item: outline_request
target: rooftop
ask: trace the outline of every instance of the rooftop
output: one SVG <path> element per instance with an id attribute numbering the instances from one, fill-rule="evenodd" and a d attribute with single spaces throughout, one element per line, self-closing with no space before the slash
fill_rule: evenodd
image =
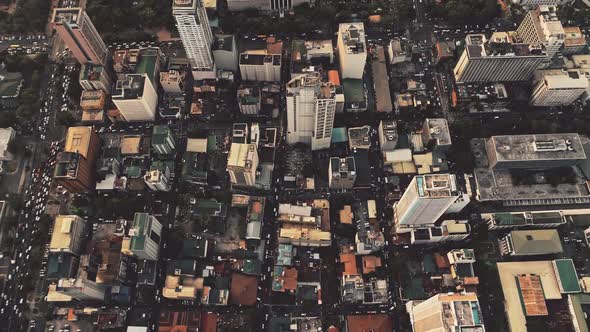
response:
<path id="1" fill-rule="evenodd" d="M 553 261 L 553 264 L 556 275 L 561 293 L 567 294 L 568 293 L 578 293 L 582 291 L 579 283 L 579 279 L 572 259 L 558 259 Z"/>
<path id="2" fill-rule="evenodd" d="M 561 241 L 559 234 L 556 229 L 545 229 L 543 230 L 516 230 L 510 232 L 514 253 L 517 255 L 524 255 L 529 254 L 538 255 L 559 253 L 563 252 Z"/>
<path id="3" fill-rule="evenodd" d="M 351 148 L 369 149 L 371 145 L 371 139 L 370 135 L 371 131 L 371 127 L 367 125 L 366 126 L 349 128 L 348 131 L 349 143 Z"/>
<path id="4" fill-rule="evenodd" d="M 120 146 L 121 152 L 121 154 L 126 155 L 132 155 L 139 154 L 141 150 L 142 135 L 125 135 L 121 140 Z"/>
<path id="5" fill-rule="evenodd" d="M 57 24 L 66 23 L 70 25 L 75 25 L 79 24 L 79 20 L 83 12 L 83 8 L 55 8 L 53 13 L 52 22 Z"/>
<path id="6" fill-rule="evenodd" d="M 76 152 L 87 158 L 91 147 L 90 146 L 92 138 L 93 131 L 92 127 L 88 126 L 81 126 L 77 127 L 69 127 L 67 132 L 65 144 L 64 151 L 69 152 Z"/>
<path id="7" fill-rule="evenodd" d="M 366 52 L 365 44 L 365 40 L 364 23 L 341 23 L 339 26 L 339 38 L 342 38 L 345 50 L 348 54 L 358 54 Z"/>
<path id="8" fill-rule="evenodd" d="M 117 80 L 115 88 L 113 92 L 113 99 L 139 99 L 143 96 L 145 83 L 149 78 L 149 76 L 145 74 L 126 74 L 123 79 Z"/>
<path id="9" fill-rule="evenodd" d="M 436 141 L 437 145 L 451 145 L 451 138 L 447 120 L 443 118 L 426 118 L 424 124 L 424 129 L 422 129 L 427 131 L 426 136 L 431 139 Z"/>
<path id="10" fill-rule="evenodd" d="M 51 238 L 49 249 L 52 252 L 56 252 L 67 251 L 71 250 L 72 239 L 72 235 L 71 230 L 75 227 L 74 223 L 83 221 L 78 216 L 74 215 L 60 215 L 56 217 Z"/>

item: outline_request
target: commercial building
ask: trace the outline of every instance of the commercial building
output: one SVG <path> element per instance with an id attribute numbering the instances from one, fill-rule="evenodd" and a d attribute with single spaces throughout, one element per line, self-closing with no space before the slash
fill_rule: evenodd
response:
<path id="1" fill-rule="evenodd" d="M 231 182 L 233 185 L 244 186 L 254 186 L 256 183 L 256 178 L 259 161 L 256 144 L 238 143 L 232 143 L 228 156 L 227 167 Z"/>
<path id="2" fill-rule="evenodd" d="M 14 159 L 14 155 L 9 150 L 9 146 L 16 136 L 16 132 L 13 128 L 9 127 L 7 128 L 0 128 L 0 161 L 8 161 Z"/>
<path id="3" fill-rule="evenodd" d="M 344 101 L 343 95 L 339 92 L 339 88 L 330 82 L 323 82 L 320 73 L 316 72 L 311 72 L 299 76 L 291 80 L 287 84 L 287 144 L 303 143 L 311 145 L 312 150 L 326 149 L 330 147 L 333 127 L 334 117 L 337 109 Z"/>
<path id="4" fill-rule="evenodd" d="M 67 47 L 80 64 L 92 63 L 98 65 L 105 65 L 108 57 L 108 50 L 105 44 L 83 8 L 54 8 L 52 19 L 53 26 Z"/>
<path id="5" fill-rule="evenodd" d="M 343 158 L 334 157 L 330 158 L 328 174 L 329 184 L 330 189 L 353 189 L 356 179 L 356 168 L 355 161 L 354 157 L 349 157 Z"/>
<path id="6" fill-rule="evenodd" d="M 246 52 L 240 54 L 239 61 L 239 66 L 242 79 L 244 81 L 273 82 L 280 82 L 281 76 L 282 54 L 272 54 L 265 52 Z"/>
<path id="7" fill-rule="evenodd" d="M 101 142 L 96 132 L 90 127 L 70 127 L 67 132 L 64 151 L 59 154 L 57 158 L 54 173 L 54 179 L 61 185 L 69 191 L 73 193 L 89 192 L 93 190 L 95 186 L 95 163 L 101 148 Z"/>
<path id="8" fill-rule="evenodd" d="M 151 121 L 155 120 L 156 109 L 158 101 L 158 96 L 155 88 L 147 74 L 126 74 L 124 78 L 117 81 L 112 98 L 113 102 L 127 122 Z"/>
<path id="9" fill-rule="evenodd" d="M 467 293 L 456 293 L 438 294 L 424 301 L 411 301 L 406 304 L 406 308 L 410 316 L 412 327 L 414 332 L 445 331 L 459 331 L 484 332 L 485 330 L 482 311 L 476 293 L 465 292 Z"/>
<path id="10" fill-rule="evenodd" d="M 349 146 L 350 150 L 354 151 L 356 149 L 362 149 L 366 150 L 370 149 L 371 145 L 371 133 L 372 129 L 369 125 L 365 125 L 361 127 L 354 127 L 348 128 L 348 136 Z"/>
<path id="11" fill-rule="evenodd" d="M 202 0 L 174 0 L 172 7 L 173 15 L 175 18 L 177 28 L 192 69 L 194 78 L 196 79 L 215 78 L 215 68 L 212 55 L 211 48 L 213 37 L 206 11 Z"/>
<path id="12" fill-rule="evenodd" d="M 410 244 L 416 245 L 423 244 L 430 244 L 440 242 L 461 241 L 467 239 L 471 233 L 471 229 L 467 220 L 445 220 L 438 226 L 433 225 L 428 227 L 411 229 L 410 236 Z"/>
<path id="13" fill-rule="evenodd" d="M 533 90 L 531 97 L 530 104 L 535 106 L 546 107 L 568 106 L 581 97 L 590 87 L 588 78 L 578 70 L 570 70 L 568 71 L 560 71 L 554 74 L 550 73 L 545 74 L 542 78 L 536 85 Z"/>
<path id="14" fill-rule="evenodd" d="M 337 50 L 341 74 L 341 78 L 345 79 L 349 78 L 354 79 L 362 79 L 366 62 L 367 52 L 364 28 L 364 23 L 340 23 L 337 40 Z"/>
<path id="15" fill-rule="evenodd" d="M 500 248 L 502 255 L 516 256 L 557 254 L 563 252 L 563 250 L 559 234 L 556 229 L 545 229 L 541 230 L 516 230 L 512 231 L 499 240 Z"/>
<path id="16" fill-rule="evenodd" d="M 283 13 L 288 11 L 299 5 L 311 2 L 308 0 L 228 0 L 227 3 L 228 9 L 231 11 L 242 11 L 248 9 L 257 9 L 264 12 L 276 12 Z"/>
<path id="17" fill-rule="evenodd" d="M 152 170 L 147 172 L 144 176 L 144 180 L 146 184 L 151 190 L 156 191 L 166 191 L 166 192 L 171 190 L 172 185 L 170 177 L 170 172 L 167 167 L 165 171 L 157 170 Z"/>
<path id="18" fill-rule="evenodd" d="M 169 126 L 165 125 L 157 125 L 153 127 L 151 145 L 153 150 L 158 154 L 164 155 L 168 155 L 174 152 L 175 146 L 175 141 Z"/>
<path id="19" fill-rule="evenodd" d="M 80 98 L 80 106 L 83 111 L 92 110 L 104 110 L 106 101 L 106 95 L 104 91 L 100 90 L 90 90 L 88 91 L 83 91 Z"/>
<path id="20" fill-rule="evenodd" d="M 565 38 L 561 52 L 562 54 L 567 56 L 575 54 L 580 54 L 585 52 L 587 48 L 587 43 L 584 35 L 579 27 L 563 27 Z"/>
<path id="21" fill-rule="evenodd" d="M 85 220 L 75 215 L 59 215 L 56 216 L 49 246 L 49 251 L 53 253 L 70 253 L 76 255 L 80 254 L 85 235 Z"/>
<path id="22" fill-rule="evenodd" d="M 291 44 L 291 78 L 309 71 L 310 67 L 327 65 L 328 66 L 334 62 L 334 48 L 331 40 L 293 40 Z"/>
<path id="23" fill-rule="evenodd" d="M 189 138 L 187 141 L 186 151 L 183 157 L 182 163 L 181 180 L 198 185 L 203 185 L 207 183 L 208 164 L 207 147 L 207 138 L 199 139 L 193 139 Z"/>
<path id="24" fill-rule="evenodd" d="M 381 120 L 378 129 L 380 147 L 382 151 L 391 151 L 396 148 L 399 137 L 397 130 L 397 124 L 395 120 Z"/>
<path id="25" fill-rule="evenodd" d="M 101 302 L 105 300 L 105 297 L 108 286 L 88 279 L 86 273 L 79 273 L 78 277 L 70 279 L 68 278 L 59 279 L 57 283 L 49 287 L 49 291 L 47 297 L 47 302 L 68 302 L 74 299 L 80 301 L 94 301 Z"/>
<path id="26" fill-rule="evenodd" d="M 133 255 L 140 259 L 156 261 L 158 260 L 161 239 L 162 227 L 161 223 L 153 216 L 146 213 L 140 213 L 135 213 L 133 222 L 127 237 L 124 238 L 122 243 L 121 252 L 126 255 Z"/>
<path id="27" fill-rule="evenodd" d="M 482 213 L 481 218 L 488 226 L 488 230 L 512 229 L 525 228 L 556 228 L 566 223 L 566 218 L 563 211 L 553 211 L 508 212 L 488 213 Z"/>
<path id="28" fill-rule="evenodd" d="M 107 94 L 111 93 L 112 80 L 106 69 L 101 65 L 89 63 L 86 63 L 81 66 L 79 77 L 79 83 L 85 91 L 101 90 Z"/>
<path id="29" fill-rule="evenodd" d="M 163 89 L 167 93 L 183 93 L 185 89 L 184 83 L 185 77 L 181 72 L 175 70 L 171 70 L 166 72 L 160 72 L 160 83 Z"/>
<path id="30" fill-rule="evenodd" d="M 447 120 L 443 118 L 426 118 L 423 124 L 422 133 L 422 140 L 424 145 L 428 150 L 436 152 L 445 153 L 449 150 L 452 145 L 450 131 L 448 125 Z"/>
<path id="31" fill-rule="evenodd" d="M 392 99 L 390 91 L 389 78 L 385 56 L 385 51 L 382 46 L 378 46 L 373 54 L 372 67 L 372 72 L 375 94 L 376 112 L 384 112 L 388 113 L 393 111 Z"/>
<path id="32" fill-rule="evenodd" d="M 218 70 L 229 71 L 234 72 L 234 73 L 238 71 L 238 62 L 239 52 L 236 43 L 236 39 L 234 35 L 220 35 L 215 35 L 214 40 L 212 47 L 212 52 L 216 67 Z"/>
<path id="33" fill-rule="evenodd" d="M 459 186 L 456 176 L 452 174 L 428 174 L 414 177 L 399 201 L 394 205 L 394 217 L 396 226 L 399 232 L 404 228 L 417 228 L 432 225 L 445 213 L 453 213 L 460 212 L 470 201 L 469 196 L 465 195 Z"/>
<path id="34" fill-rule="evenodd" d="M 566 37 L 563 27 L 557 15 L 557 8 L 553 6 L 540 5 L 534 10 L 527 13 L 523 19 L 517 30 L 518 37 L 525 43 L 533 45 L 539 44 L 544 46 L 547 56 L 544 65 L 548 65 L 551 60 L 561 48 Z"/>
<path id="35" fill-rule="evenodd" d="M 515 82 L 530 80 L 534 72 L 547 58 L 547 53 L 543 46 L 539 45 L 523 43 L 518 38 L 515 32 L 495 32 L 489 41 L 483 34 L 473 34 L 467 35 L 465 49 L 454 69 L 455 78 L 458 83 Z"/>
<path id="36" fill-rule="evenodd" d="M 395 38 L 390 41 L 388 48 L 388 52 L 391 65 L 392 64 L 407 62 L 411 61 L 411 52 L 406 49 L 406 47 L 399 38 Z"/>
<path id="37" fill-rule="evenodd" d="M 243 86 L 237 90 L 237 97 L 239 109 L 242 114 L 249 115 L 256 115 L 260 112 L 262 99 L 260 87 L 256 86 Z"/>

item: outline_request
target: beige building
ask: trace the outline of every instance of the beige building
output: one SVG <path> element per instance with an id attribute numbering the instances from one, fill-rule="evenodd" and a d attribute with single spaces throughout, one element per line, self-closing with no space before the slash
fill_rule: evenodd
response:
<path id="1" fill-rule="evenodd" d="M 566 36 L 564 29 L 557 15 L 557 8 L 553 6 L 540 5 L 534 10 L 527 13 L 517 30 L 517 33 L 524 43 L 535 45 L 539 44 L 544 46 L 547 56 L 544 65 L 548 65 L 551 60 L 560 49 L 564 43 Z"/>
<path id="2" fill-rule="evenodd" d="M 128 74 L 122 79 L 117 81 L 115 89 L 113 93 L 112 100 L 126 121 L 129 122 L 154 121 L 158 99 L 157 92 L 147 74 Z"/>
<path id="3" fill-rule="evenodd" d="M 184 90 L 184 76 L 179 72 L 175 70 L 171 70 L 167 72 L 160 72 L 160 83 L 163 89 L 167 93 L 182 93 Z"/>
<path id="4" fill-rule="evenodd" d="M 79 255 L 85 235 L 85 221 L 77 215 L 58 215 L 55 220 L 49 248 L 49 251 L 54 253 L 65 252 Z"/>
<path id="5" fill-rule="evenodd" d="M 228 162 L 227 167 L 230 177 L 231 182 L 233 185 L 244 186 L 255 186 L 256 176 L 259 160 L 256 145 L 254 144 L 238 143 L 232 143 L 228 156 Z"/>
<path id="6" fill-rule="evenodd" d="M 560 71 L 556 74 L 548 73 L 544 75 L 540 81 L 536 84 L 532 93 L 530 101 L 531 105 L 544 107 L 559 106 L 568 106 L 581 97 L 589 88 L 589 78 L 582 74 L 580 70 L 571 70 L 567 71 Z"/>
<path id="7" fill-rule="evenodd" d="M 341 75 L 341 79 L 351 78 L 352 79 L 362 79 L 366 62 L 367 52 L 364 28 L 363 23 L 340 23 L 337 40 L 337 50 Z"/>
<path id="8" fill-rule="evenodd" d="M 406 308 L 409 314 L 414 332 L 443 332 L 458 331 L 485 332 L 482 313 L 476 293 L 466 293 L 454 293 L 438 294 L 424 301 L 410 301 L 406 304 Z"/>

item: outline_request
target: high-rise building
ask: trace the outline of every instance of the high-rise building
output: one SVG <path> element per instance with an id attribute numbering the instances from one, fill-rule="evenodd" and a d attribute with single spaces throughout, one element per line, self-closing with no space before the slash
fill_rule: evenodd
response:
<path id="1" fill-rule="evenodd" d="M 416 303 L 412 300 L 406 304 L 406 308 L 409 314 L 414 332 L 431 332 L 435 331 L 440 332 L 463 331 L 478 332 L 485 332 L 485 327 L 483 321 L 483 314 L 476 293 L 467 292 L 465 293 L 454 293 L 437 294 L 425 301 Z"/>
<path id="2" fill-rule="evenodd" d="M 261 11 L 270 12 L 268 11 L 283 13 L 290 10 L 299 5 L 310 2 L 309 0 L 227 0 L 228 9 L 231 11 L 242 11 L 246 9 L 250 9 L 254 8 Z"/>
<path id="3" fill-rule="evenodd" d="M 175 148 L 175 143 L 174 138 L 170 129 L 167 125 L 158 125 L 153 127 L 152 134 L 152 138 L 151 143 L 152 147 L 156 153 L 165 155 L 173 153 Z"/>
<path id="4" fill-rule="evenodd" d="M 544 107 L 559 106 L 566 106 L 570 105 L 579 98 L 582 94 L 588 90 L 589 86 L 589 78 L 587 77 L 578 70 L 570 70 L 568 71 L 560 71 L 556 74 L 548 73 L 537 83 L 533 90 L 530 101 L 531 105 Z"/>
<path id="5" fill-rule="evenodd" d="M 172 185 L 170 181 L 170 173 L 167 167 L 165 171 L 157 170 L 152 170 L 147 172 L 144 176 L 144 181 L 149 188 L 154 191 L 170 191 Z"/>
<path id="6" fill-rule="evenodd" d="M 422 139 L 424 144 L 429 150 L 438 152 L 442 153 L 446 153 L 450 148 L 452 144 L 451 139 L 450 131 L 448 125 L 447 120 L 443 118 L 426 118 L 423 124 Z"/>
<path id="7" fill-rule="evenodd" d="M 566 37 L 565 32 L 556 12 L 557 10 L 555 6 L 551 6 L 541 5 L 534 10 L 528 12 L 523 19 L 517 30 L 518 37 L 524 42 L 533 45 L 540 44 L 544 46 L 547 54 L 547 58 L 543 66 L 548 65 L 551 60 L 560 49 L 564 43 Z"/>
<path id="8" fill-rule="evenodd" d="M 310 144 L 313 150 L 326 149 L 330 147 L 334 118 L 336 110 L 339 104 L 344 102 L 344 98 L 338 87 L 329 82 L 322 82 L 321 75 L 316 72 L 309 72 L 293 79 L 287 83 L 287 122 L 288 126 L 287 139 L 288 144 L 302 143 Z"/>
<path id="9" fill-rule="evenodd" d="M 57 158 L 54 173 L 54 180 L 72 193 L 88 192 L 93 190 L 95 186 L 95 163 L 101 148 L 101 142 L 99 137 L 92 127 L 70 127 L 67 132 L 64 151 L 59 154 Z"/>
<path id="10" fill-rule="evenodd" d="M 484 34 L 473 34 L 467 35 L 465 49 L 454 69 L 454 74 L 455 78 L 458 83 L 493 82 L 513 82 L 526 81 L 530 80 L 534 72 L 547 58 L 547 53 L 542 45 L 531 44 L 520 42 L 515 32 L 495 32 L 488 41 Z"/>
<path id="11" fill-rule="evenodd" d="M 579 27 L 563 27 L 565 34 L 565 38 L 561 52 L 563 55 L 567 55 L 580 54 L 584 53 L 587 48 L 586 38 Z"/>
<path id="12" fill-rule="evenodd" d="M 80 71 L 79 78 L 79 82 L 82 87 L 85 91 L 97 90 L 101 90 L 108 94 L 112 93 L 111 92 L 112 81 L 110 76 L 107 72 L 103 66 L 88 63 L 82 65 Z"/>
<path id="13" fill-rule="evenodd" d="M 55 220 L 49 248 L 49 251 L 53 253 L 59 253 L 64 252 L 79 255 L 80 253 L 85 234 L 85 220 L 75 215 L 58 215 Z"/>
<path id="14" fill-rule="evenodd" d="M 270 82 L 280 82 L 281 76 L 282 54 L 263 54 L 246 52 L 241 54 L 240 53 L 239 64 L 242 80 L 247 81 Z"/>
<path id="15" fill-rule="evenodd" d="M 337 43 L 338 56 L 342 79 L 362 79 L 363 77 L 367 54 L 364 27 L 363 23 L 341 23 L 339 27 Z"/>
<path id="16" fill-rule="evenodd" d="M 230 178 L 232 184 L 240 186 L 254 186 L 256 181 L 256 175 L 259 162 L 257 148 L 255 144 L 239 143 L 232 143 L 228 156 L 228 160 L 227 167 Z"/>
<path id="17" fill-rule="evenodd" d="M 67 47 L 80 64 L 90 63 L 104 65 L 108 57 L 108 49 L 83 8 L 55 8 L 53 12 L 52 22 L 55 29 Z"/>
<path id="18" fill-rule="evenodd" d="M 470 201 L 469 196 L 463 193 L 457 182 L 456 176 L 452 174 L 427 174 L 414 177 L 400 200 L 394 205 L 394 216 L 396 227 L 400 233 L 405 228 L 417 228 L 432 225 L 444 214 L 460 212 Z"/>
<path id="19" fill-rule="evenodd" d="M 260 112 L 261 108 L 261 102 L 262 100 L 260 87 L 256 86 L 242 86 L 237 91 L 237 97 L 239 109 L 242 114 L 251 115 L 256 115 Z"/>
<path id="20" fill-rule="evenodd" d="M 215 68 L 212 55 L 211 48 L 213 37 L 206 11 L 202 0 L 174 0 L 172 9 L 178 31 L 186 52 L 188 58 L 192 67 L 193 75 L 195 79 L 215 78 Z"/>
<path id="21" fill-rule="evenodd" d="M 573 3 L 575 1 L 573 0 L 512 0 L 512 2 L 518 5 L 529 8 L 534 8 L 541 5 L 554 6 L 560 6 Z"/>
<path id="22" fill-rule="evenodd" d="M 158 261 L 161 238 L 162 225 L 155 217 L 150 215 L 147 213 L 140 213 L 135 213 L 133 223 L 129 231 L 128 236 L 124 238 L 121 250 L 122 253 L 128 255 L 133 255 L 140 259 Z"/>
<path id="23" fill-rule="evenodd" d="M 380 147 L 382 151 L 390 151 L 395 149 L 399 138 L 397 130 L 397 123 L 393 120 L 381 120 L 378 128 Z"/>
<path id="24" fill-rule="evenodd" d="M 160 72 L 160 83 L 163 89 L 167 93 L 180 93 L 184 92 L 184 76 L 179 72 L 175 70 L 171 70 L 166 72 Z"/>
<path id="25" fill-rule="evenodd" d="M 234 35 L 224 35 L 220 34 L 216 35 L 212 46 L 212 50 L 215 63 L 217 69 L 227 71 L 237 72 L 238 68 L 238 64 L 239 52 L 236 43 L 236 39 Z"/>
<path id="26" fill-rule="evenodd" d="M 117 81 L 112 98 L 113 102 L 121 114 L 127 122 L 148 121 L 154 121 L 158 99 L 157 93 L 152 83 L 147 74 L 126 74 L 124 78 Z"/>
<path id="27" fill-rule="evenodd" d="M 73 299 L 80 301 L 97 301 L 101 302 L 105 300 L 105 295 L 108 287 L 104 284 L 100 284 L 87 278 L 86 272 L 74 279 L 64 278 L 58 280 L 57 284 L 50 287 L 48 295 L 48 302 L 55 301 L 70 301 Z M 52 295 L 54 294 L 58 294 L 58 296 Z"/>
<path id="28" fill-rule="evenodd" d="M 330 158 L 328 174 L 329 178 L 329 187 L 332 189 L 353 189 L 356 179 L 356 168 L 355 161 L 354 157 L 349 157 L 343 158 L 333 157 Z"/>

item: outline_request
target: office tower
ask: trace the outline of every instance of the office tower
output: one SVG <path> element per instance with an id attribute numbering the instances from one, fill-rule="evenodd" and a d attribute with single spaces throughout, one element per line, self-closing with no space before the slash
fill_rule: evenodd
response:
<path id="1" fill-rule="evenodd" d="M 556 7 L 543 5 L 538 7 L 534 10 L 527 13 L 517 30 L 518 37 L 525 43 L 535 45 L 539 44 L 544 46 L 547 54 L 547 58 L 541 66 L 547 66 L 551 60 L 560 49 L 564 43 L 566 36 L 562 25 L 556 13 Z"/>
<path id="2" fill-rule="evenodd" d="M 160 72 L 160 83 L 163 89 L 167 93 L 184 93 L 184 76 L 179 72 L 175 70 L 171 70 L 166 72 Z"/>
<path id="3" fill-rule="evenodd" d="M 556 229 L 535 229 L 533 230 L 514 230 L 498 240 L 499 241 L 500 253 L 504 256 L 532 256 L 558 254 L 563 252 L 560 235 Z"/>
<path id="4" fill-rule="evenodd" d="M 108 51 L 106 46 L 83 8 L 55 8 L 53 12 L 52 21 L 55 29 L 67 47 L 80 64 L 92 63 L 98 65 L 105 65 L 108 57 Z"/>
<path id="5" fill-rule="evenodd" d="M 447 120 L 443 118 L 426 118 L 423 124 L 422 135 L 422 140 L 424 145 L 430 150 L 439 153 L 446 153 L 450 148 L 452 144 L 451 140 L 450 131 L 448 125 Z"/>
<path id="6" fill-rule="evenodd" d="M 228 162 L 227 167 L 230 177 L 231 183 L 235 185 L 244 186 L 254 186 L 256 181 L 256 176 L 259 160 L 256 145 L 254 144 L 240 143 L 232 143 L 228 156 Z"/>
<path id="7" fill-rule="evenodd" d="M 282 54 L 263 54 L 246 52 L 241 54 L 240 53 L 239 64 L 242 80 L 247 81 L 270 82 L 280 82 L 281 78 L 281 74 Z"/>
<path id="8" fill-rule="evenodd" d="M 418 302 L 411 301 L 406 304 L 406 308 L 409 314 L 414 332 L 431 332 L 435 331 L 439 332 L 462 331 L 481 332 L 485 332 L 482 311 L 476 293 L 467 292 L 465 293 L 452 293 L 438 294 L 424 301 Z"/>
<path id="9" fill-rule="evenodd" d="M 111 94 L 111 89 L 112 81 L 110 76 L 107 72 L 103 66 L 88 63 L 82 65 L 80 71 L 79 78 L 79 82 L 82 87 L 85 91 L 96 90 L 101 90 L 108 94 Z"/>
<path id="10" fill-rule="evenodd" d="M 242 114 L 249 115 L 256 115 L 260 112 L 261 108 L 261 102 L 262 100 L 260 87 L 256 86 L 241 86 L 237 91 L 237 96 L 239 109 Z"/>
<path id="11" fill-rule="evenodd" d="M 227 71 L 237 72 L 238 68 L 238 64 L 239 52 L 236 43 L 236 39 L 234 35 L 224 35 L 220 34 L 215 36 L 214 41 L 212 46 L 212 50 L 213 56 L 215 63 L 217 69 Z"/>
<path id="12" fill-rule="evenodd" d="M 55 219 L 53 230 L 49 247 L 49 251 L 53 253 L 59 253 L 64 252 L 79 255 L 81 250 L 83 241 L 85 236 L 85 220 L 75 215 L 58 215 Z"/>
<path id="13" fill-rule="evenodd" d="M 397 125 L 395 120 L 381 120 L 378 128 L 380 147 L 382 151 L 390 151 L 395 149 L 397 144 L 398 138 Z"/>
<path id="14" fill-rule="evenodd" d="M 352 78 L 353 79 L 362 79 L 366 62 L 367 52 L 365 42 L 364 23 L 341 23 L 339 27 L 337 43 L 338 57 L 340 66 L 341 76 L 342 79 Z"/>
<path id="15" fill-rule="evenodd" d="M 149 188 L 154 191 L 166 191 L 166 192 L 171 190 L 172 183 L 170 181 L 170 173 L 167 167 L 165 172 L 158 170 L 154 170 L 146 172 L 144 176 L 144 181 Z"/>
<path id="16" fill-rule="evenodd" d="M 326 149 L 330 147 L 334 117 L 338 104 L 343 103 L 343 95 L 339 91 L 338 87 L 329 82 L 323 82 L 319 73 L 315 72 L 309 72 L 293 79 L 287 83 L 287 122 L 288 126 L 287 139 L 288 144 L 302 143 L 310 144 L 313 150 Z"/>
<path id="17" fill-rule="evenodd" d="M 151 143 L 152 147 L 156 153 L 165 155 L 173 153 L 175 148 L 175 143 L 174 138 L 170 129 L 167 125 L 158 125 L 153 127 L 152 134 L 152 139 Z"/>
<path id="18" fill-rule="evenodd" d="M 123 239 L 121 251 L 124 254 L 129 256 L 133 255 L 140 259 L 156 261 L 158 260 L 161 239 L 162 227 L 161 223 L 153 216 L 146 213 L 135 212 L 132 225 L 128 232 L 128 236 Z"/>
<path id="19" fill-rule="evenodd" d="M 471 34 L 466 37 L 466 44 L 465 49 L 454 69 L 455 78 L 458 83 L 513 82 L 526 81 L 530 80 L 534 72 L 547 57 L 547 53 L 541 45 L 530 44 L 519 42 L 518 38 L 514 32 L 495 32 L 488 41 L 484 34 Z"/>
<path id="20" fill-rule="evenodd" d="M 127 122 L 142 121 L 154 121 L 158 99 L 157 92 L 147 74 L 126 74 L 124 78 L 117 81 L 112 98 L 113 102 L 121 114 Z"/>
<path id="21" fill-rule="evenodd" d="M 536 85 L 533 90 L 531 97 L 530 104 L 536 106 L 548 107 L 555 106 L 566 106 L 570 105 L 589 89 L 589 78 L 584 75 L 578 70 L 571 70 L 569 71 L 561 71 L 556 74 L 549 73 L 543 76 L 541 80 Z"/>
<path id="22" fill-rule="evenodd" d="M 460 212 L 469 202 L 469 196 L 463 193 L 457 182 L 456 176 L 452 174 L 427 174 L 414 177 L 401 198 L 394 207 L 394 216 L 397 229 L 417 227 L 422 227 L 434 224 L 443 214 Z"/>
<path id="23" fill-rule="evenodd" d="M 486 140 L 485 145 L 489 168 L 498 169 L 512 169 L 517 168 L 542 169 L 546 168 L 570 166 L 576 165 L 586 160 L 586 155 L 579 135 L 575 133 L 557 133 L 553 134 L 519 135 L 503 135 L 493 136 Z"/>
<path id="24" fill-rule="evenodd" d="M 195 79 L 215 78 L 215 68 L 211 51 L 211 46 L 213 41 L 213 37 L 206 11 L 202 0 L 173 0 L 173 14 L 175 18 L 177 28 L 188 58 L 192 67 L 193 75 Z"/>
<path id="25" fill-rule="evenodd" d="M 95 186 L 95 163 L 101 148 L 101 142 L 96 132 L 90 127 L 70 127 L 67 132 L 64 150 L 58 155 L 54 172 L 54 180 L 72 193 L 79 193 L 92 191 Z"/>
<path id="26" fill-rule="evenodd" d="M 74 279 L 65 278 L 59 279 L 57 285 L 51 286 L 49 290 L 48 301 L 51 302 L 51 298 L 55 298 L 57 299 L 52 301 L 63 301 L 67 302 L 73 299 L 80 301 L 96 301 L 101 302 L 105 300 L 105 295 L 107 290 L 107 286 L 103 284 L 99 284 L 94 281 L 88 279 L 86 273 L 83 273 Z M 56 293 L 59 294 L 58 296 L 52 295 Z"/>
<path id="27" fill-rule="evenodd" d="M 329 187 L 332 189 L 353 189 L 356 179 L 356 167 L 354 157 L 349 157 L 343 158 L 334 157 L 330 158 L 328 174 L 329 178 Z"/>

